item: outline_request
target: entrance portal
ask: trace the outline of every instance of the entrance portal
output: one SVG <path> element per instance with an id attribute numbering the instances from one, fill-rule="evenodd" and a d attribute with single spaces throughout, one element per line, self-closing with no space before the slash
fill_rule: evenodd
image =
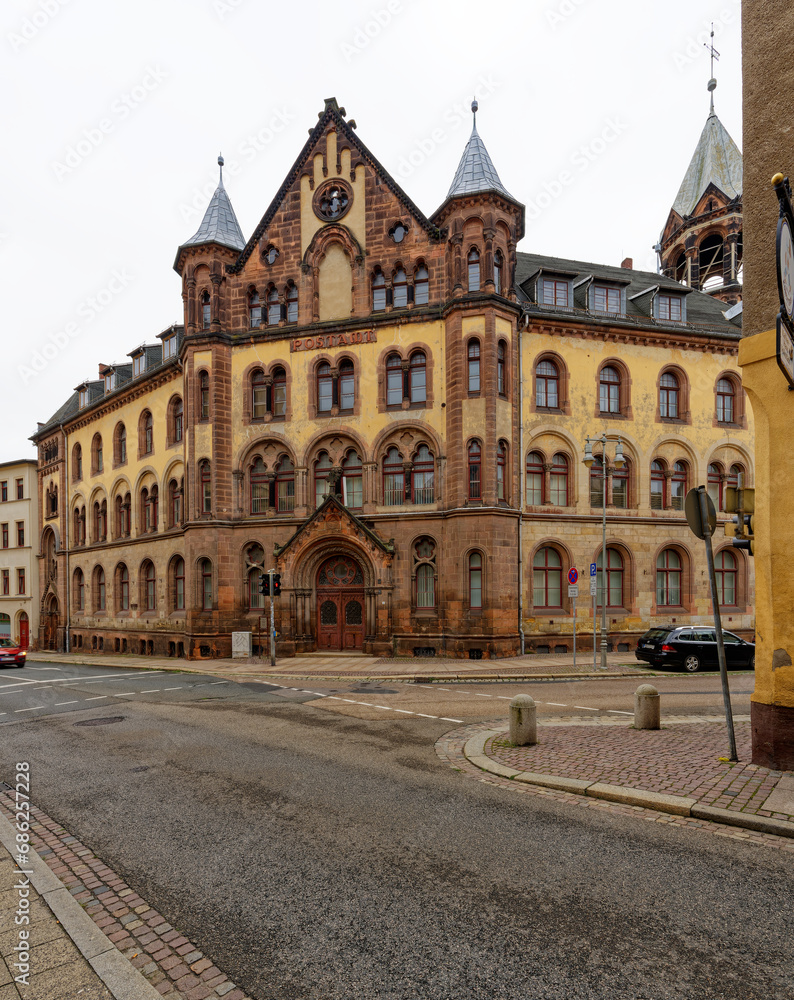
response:
<path id="1" fill-rule="evenodd" d="M 359 564 L 347 556 L 338 555 L 326 560 L 320 568 L 317 579 L 318 649 L 352 651 L 362 649 L 365 629 L 363 575 Z"/>
<path id="2" fill-rule="evenodd" d="M 44 615 L 44 649 L 53 651 L 57 650 L 57 633 L 59 621 L 59 605 L 56 597 L 53 595 L 49 600 Z"/>

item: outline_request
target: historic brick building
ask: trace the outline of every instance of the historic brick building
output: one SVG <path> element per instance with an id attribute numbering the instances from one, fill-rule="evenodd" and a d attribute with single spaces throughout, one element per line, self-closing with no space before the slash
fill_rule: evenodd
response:
<path id="1" fill-rule="evenodd" d="M 256 630 L 265 605 L 258 588 L 261 573 L 274 567 L 283 577 L 276 615 L 280 656 L 318 649 L 488 657 L 526 650 L 571 648 L 572 616 L 564 578 L 571 565 L 584 569 L 599 557 L 603 500 L 608 512 L 607 600 L 611 643 L 627 645 L 654 620 L 699 621 L 708 611 L 704 558 L 682 517 L 685 490 L 706 479 L 719 507 L 724 485 L 741 472 L 752 477 L 752 434 L 735 359 L 741 331 L 720 300 L 662 275 L 517 252 L 524 230 L 524 206 L 504 188 L 475 127 L 443 205 L 427 218 L 357 137 L 355 126 L 331 98 L 288 175 L 248 240 L 244 238 L 221 178 L 198 232 L 178 249 L 174 266 L 183 281 L 184 321 L 83 384 L 36 434 L 42 514 L 41 643 L 95 649 L 193 656 L 229 655 L 232 630 Z M 752 625 L 750 569 L 743 553 L 722 547 L 717 555 L 727 625 L 747 629 Z M 582 466 L 586 436 L 609 434 L 605 475 Z M 593 636 L 587 598 L 578 609 L 583 646 Z M 613 464 L 618 434 L 628 463 L 622 471 Z"/>

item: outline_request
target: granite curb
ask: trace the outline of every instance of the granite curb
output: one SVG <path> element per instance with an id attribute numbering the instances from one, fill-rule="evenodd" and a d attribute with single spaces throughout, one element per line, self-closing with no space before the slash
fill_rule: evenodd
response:
<path id="1" fill-rule="evenodd" d="M 162 996 L 116 948 L 34 850 L 30 848 L 25 866 L 31 884 L 99 978 L 116 1000 L 162 1000 Z M 4 816 L 0 815 L 0 842 L 13 858 L 16 847 L 14 828 Z"/>
<path id="2" fill-rule="evenodd" d="M 515 769 L 501 764 L 485 754 L 485 745 L 490 738 L 505 735 L 505 728 L 485 730 L 469 738 L 463 748 L 464 755 L 469 762 L 483 771 L 505 778 L 529 784 L 676 815 L 710 821 L 794 839 L 794 823 L 700 804 L 696 798 L 665 794 L 619 785 L 613 785 L 602 782 L 568 778 L 551 774 L 539 774 Z"/>

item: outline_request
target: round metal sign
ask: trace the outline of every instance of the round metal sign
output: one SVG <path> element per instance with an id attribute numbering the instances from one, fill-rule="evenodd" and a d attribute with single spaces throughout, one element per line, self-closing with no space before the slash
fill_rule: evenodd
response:
<path id="1" fill-rule="evenodd" d="M 688 490 L 685 500 L 685 514 L 689 527 L 698 538 L 705 539 L 705 533 L 701 516 L 699 495 L 701 491 L 695 488 Z M 706 492 L 705 496 L 708 513 L 708 522 L 710 526 L 710 534 L 713 535 L 716 525 L 716 511 L 712 500 Z"/>
<path id="2" fill-rule="evenodd" d="M 784 215 L 779 221 L 777 235 L 777 271 L 780 299 L 782 305 L 790 320 L 794 320 L 794 242 L 789 221 Z"/>
<path id="3" fill-rule="evenodd" d="M 571 568 L 568 573 L 568 580 L 571 585 L 575 585 L 578 580 L 578 572 L 576 568 Z"/>

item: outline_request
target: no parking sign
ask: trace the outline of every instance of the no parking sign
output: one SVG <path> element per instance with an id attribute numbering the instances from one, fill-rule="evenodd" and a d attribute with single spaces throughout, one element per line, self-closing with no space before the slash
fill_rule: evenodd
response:
<path id="1" fill-rule="evenodd" d="M 578 570 L 572 566 L 568 573 L 568 580 L 569 584 L 574 585 L 578 582 Z"/>

